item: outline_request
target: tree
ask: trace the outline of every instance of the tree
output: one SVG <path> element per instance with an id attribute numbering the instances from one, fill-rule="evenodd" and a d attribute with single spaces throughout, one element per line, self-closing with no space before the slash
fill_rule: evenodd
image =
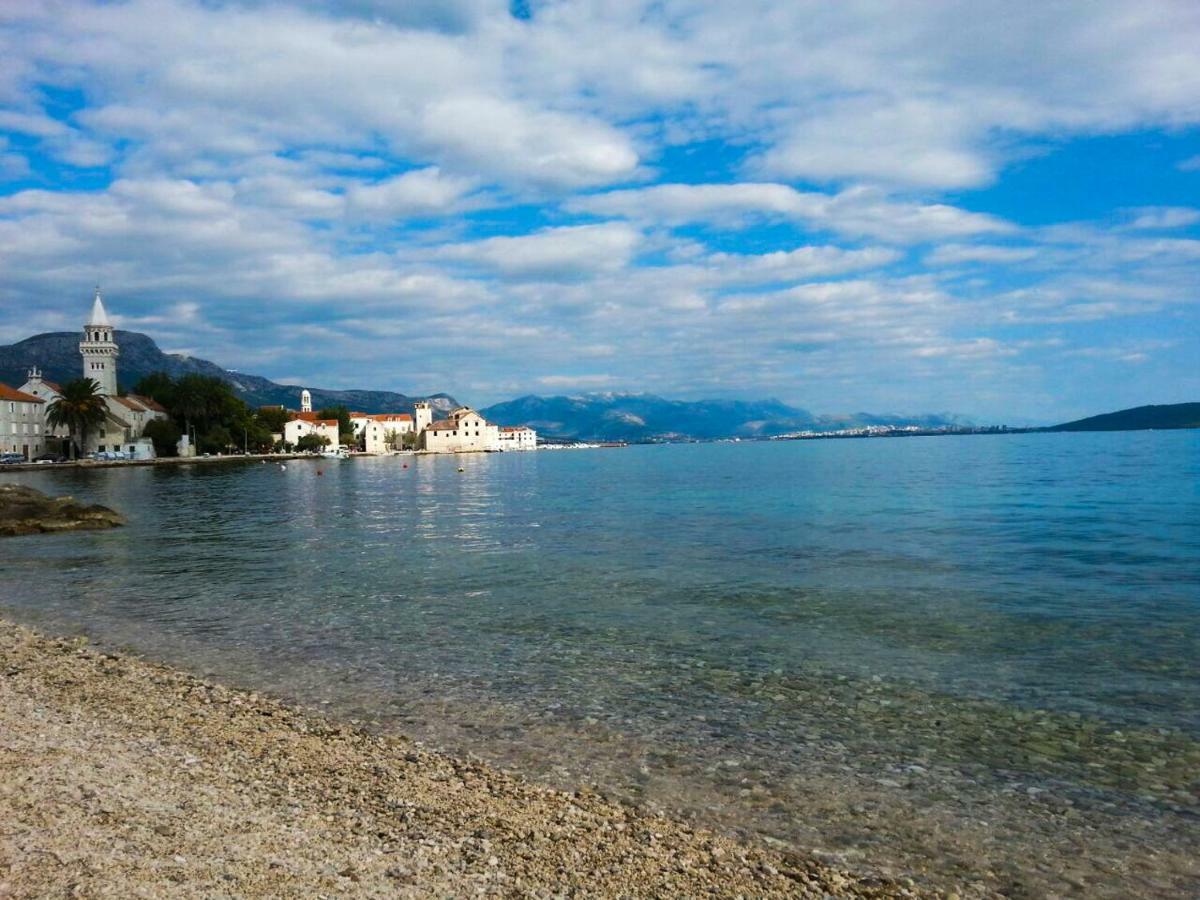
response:
<path id="1" fill-rule="evenodd" d="M 258 409 L 255 414 L 257 421 L 271 433 L 282 433 L 289 418 L 287 410 L 281 406 L 266 406 Z"/>
<path id="2" fill-rule="evenodd" d="M 211 452 L 222 453 L 226 452 L 234 445 L 234 441 L 229 430 L 220 424 L 212 427 L 205 431 L 200 442 L 203 452 Z"/>
<path id="3" fill-rule="evenodd" d="M 185 431 L 190 431 L 194 423 L 198 431 L 204 431 L 207 406 L 204 377 L 191 375 L 182 377 L 174 386 L 172 403 L 168 408 L 173 417 L 181 423 Z"/>
<path id="4" fill-rule="evenodd" d="M 354 428 L 348 408 L 343 405 L 328 407 L 321 410 L 317 413 L 317 418 L 325 420 L 337 419 L 339 424 L 339 443 L 344 444 L 355 444 L 356 440 Z"/>
<path id="5" fill-rule="evenodd" d="M 252 418 L 245 428 L 244 436 L 248 449 L 253 452 L 262 453 L 269 452 L 273 449 L 274 443 L 272 431 L 256 418 Z"/>
<path id="6" fill-rule="evenodd" d="M 327 446 L 330 443 L 329 438 L 323 435 L 311 434 L 300 436 L 296 444 L 296 450 L 302 452 L 320 450 Z"/>
<path id="7" fill-rule="evenodd" d="M 269 434 L 244 402 L 236 396 L 231 385 L 223 379 L 192 373 L 175 380 L 163 373 L 152 373 L 137 383 L 135 392 L 152 398 L 163 406 L 179 428 L 195 436 L 197 445 L 209 452 L 224 452 L 233 446 L 252 445 L 257 447 L 270 444 Z"/>
<path id="8" fill-rule="evenodd" d="M 133 390 L 135 394 L 151 398 L 169 411 L 175 405 L 175 383 L 169 375 L 163 372 L 155 372 L 145 376 L 136 383 Z"/>
<path id="9" fill-rule="evenodd" d="M 98 392 L 98 384 L 90 378 L 79 378 L 62 385 L 61 396 L 52 402 L 47 411 L 47 423 L 51 427 L 67 426 L 72 438 L 71 455 L 75 458 L 76 436 L 80 450 L 86 448 L 88 431 L 104 422 L 107 415 L 107 405 L 103 397 Z"/>
<path id="10" fill-rule="evenodd" d="M 177 455 L 177 449 L 181 434 L 179 427 L 171 420 L 157 419 L 148 422 L 143 431 L 143 436 L 152 439 L 156 455 L 160 457 L 172 457 Z"/>

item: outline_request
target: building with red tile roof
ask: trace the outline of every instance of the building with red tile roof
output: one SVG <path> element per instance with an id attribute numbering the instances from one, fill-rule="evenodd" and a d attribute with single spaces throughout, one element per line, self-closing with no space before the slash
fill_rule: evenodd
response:
<path id="1" fill-rule="evenodd" d="M 0 454 L 18 454 L 29 461 L 45 452 L 45 400 L 0 382 Z"/>

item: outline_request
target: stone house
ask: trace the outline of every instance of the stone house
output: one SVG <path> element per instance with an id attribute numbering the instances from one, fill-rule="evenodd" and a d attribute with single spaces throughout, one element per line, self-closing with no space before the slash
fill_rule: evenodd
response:
<path id="1" fill-rule="evenodd" d="M 0 453 L 21 455 L 28 461 L 45 452 L 45 440 L 44 431 L 46 402 L 41 398 L 0 383 Z"/>
<path id="2" fill-rule="evenodd" d="M 420 449 L 432 452 L 468 452 L 495 451 L 500 450 L 499 427 L 489 423 L 472 408 L 463 406 L 452 411 L 448 419 L 430 423 L 418 438 Z"/>

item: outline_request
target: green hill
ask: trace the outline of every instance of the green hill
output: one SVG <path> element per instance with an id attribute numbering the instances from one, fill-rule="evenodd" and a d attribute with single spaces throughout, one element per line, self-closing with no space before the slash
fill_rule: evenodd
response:
<path id="1" fill-rule="evenodd" d="M 1200 428 L 1200 403 L 1182 403 L 1165 405 L 1148 405 L 1094 416 L 1049 427 L 1046 431 L 1110 431 Z"/>
<path id="2" fill-rule="evenodd" d="M 199 374 L 215 377 L 230 384 L 238 396 L 252 406 L 273 405 L 298 406 L 300 386 L 279 384 L 262 377 L 227 370 L 209 361 L 175 353 L 164 353 L 150 337 L 141 333 L 118 330 L 114 333 L 120 348 L 118 368 L 121 388 L 130 389 L 143 376 L 160 371 L 176 378 L 189 374 Z M 56 332 L 36 335 L 14 344 L 0 347 L 0 382 L 19 387 L 25 380 L 28 369 L 35 365 L 52 381 L 64 382 L 80 376 L 79 332 Z M 314 408 L 345 405 L 351 409 L 374 413 L 387 412 L 412 412 L 414 402 L 419 399 L 429 399 L 435 410 L 444 414 L 458 404 L 447 394 L 435 394 L 426 398 L 412 397 L 394 392 L 366 390 L 333 390 L 310 386 Z"/>

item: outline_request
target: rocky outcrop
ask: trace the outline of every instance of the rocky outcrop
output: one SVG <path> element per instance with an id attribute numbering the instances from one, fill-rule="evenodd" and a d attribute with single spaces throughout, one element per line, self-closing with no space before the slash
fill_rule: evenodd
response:
<path id="1" fill-rule="evenodd" d="M 87 529 L 98 529 L 122 526 L 126 521 L 122 515 L 104 506 L 83 504 L 70 497 L 50 497 L 34 489 L 19 485 L 5 484 L 0 486 L 0 536 L 8 536 Z"/>

